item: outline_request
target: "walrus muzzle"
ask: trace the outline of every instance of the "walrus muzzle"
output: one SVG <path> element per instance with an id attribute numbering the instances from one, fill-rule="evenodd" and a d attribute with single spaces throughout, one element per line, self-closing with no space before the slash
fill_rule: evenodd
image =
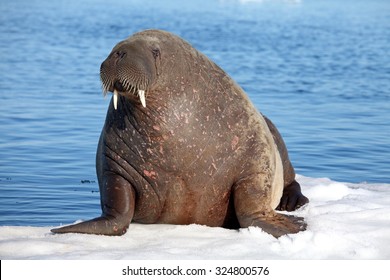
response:
<path id="1" fill-rule="evenodd" d="M 124 41 L 118 44 L 114 48 L 105 61 L 101 64 L 100 73 L 104 95 L 112 91 L 114 108 L 117 109 L 118 95 L 131 95 L 139 97 L 139 99 L 143 107 L 146 107 L 146 93 L 150 86 L 156 78 L 157 74 L 157 63 L 159 60 L 160 53 L 159 49 L 155 49 L 146 52 L 141 48 L 135 48 Z"/>

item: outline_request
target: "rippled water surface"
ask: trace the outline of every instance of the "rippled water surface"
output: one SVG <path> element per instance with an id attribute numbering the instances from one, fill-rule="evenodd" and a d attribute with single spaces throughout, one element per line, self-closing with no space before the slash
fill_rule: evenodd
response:
<path id="1" fill-rule="evenodd" d="M 99 196 L 94 163 L 96 146 L 105 116 L 109 100 L 102 97 L 99 76 L 99 66 L 116 43 L 137 31 L 150 28 L 165 29 L 180 35 L 226 70 L 246 91 L 258 109 L 273 120 L 283 135 L 298 174 L 313 177 L 327 177 L 341 181 L 390 183 L 390 2 L 386 0 L 360 1 L 313 0 L 291 1 L 276 0 L 248 1 L 231 0 L 221 1 L 152 1 L 138 0 L 96 1 L 2 0 L 0 7 L 0 225 L 55 225 L 93 217 L 100 214 Z"/>

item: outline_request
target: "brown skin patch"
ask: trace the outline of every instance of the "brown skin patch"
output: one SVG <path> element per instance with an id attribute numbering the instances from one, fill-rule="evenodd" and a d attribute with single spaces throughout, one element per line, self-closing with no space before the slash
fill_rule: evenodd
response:
<path id="1" fill-rule="evenodd" d="M 255 108 L 241 88 L 219 67 L 179 37 L 164 31 L 150 30 L 135 34 L 116 45 L 101 67 L 101 76 L 104 91 L 119 92 L 118 107 L 115 111 L 111 101 L 99 142 L 96 159 L 96 165 L 101 197 L 102 216 L 79 224 L 51 230 L 56 233 L 76 232 L 93 234 L 120 235 L 124 233 L 131 222 L 185 224 L 196 223 L 211 226 L 223 226 L 229 228 L 258 226 L 275 237 L 304 230 L 306 226 L 302 218 L 277 214 L 271 207 L 273 188 L 282 186 L 275 186 L 277 158 L 281 150 L 278 138 L 270 125 Z M 289 187 L 294 180 L 290 181 L 296 175 L 287 168 L 284 177 Z M 295 184 L 286 194 L 287 197 L 302 196 Z M 302 204 L 302 199 L 286 202 L 288 210 Z M 146 91 L 146 108 L 140 104 L 139 90 Z M 283 165 L 289 163 L 287 151 L 281 154 Z"/>

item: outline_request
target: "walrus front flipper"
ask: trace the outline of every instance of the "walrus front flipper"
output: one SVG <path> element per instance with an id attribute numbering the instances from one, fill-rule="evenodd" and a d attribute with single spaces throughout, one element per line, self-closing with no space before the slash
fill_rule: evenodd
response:
<path id="1" fill-rule="evenodd" d="M 262 217 L 257 217 L 250 222 L 250 226 L 257 226 L 261 228 L 261 229 L 277 238 L 283 235 L 297 233 L 305 230 L 307 225 L 302 217 L 298 217 L 289 215 L 285 215 L 276 213 L 272 213 L 271 215 L 267 215 Z"/>
<path id="2" fill-rule="evenodd" d="M 81 233 L 88 234 L 107 235 L 114 236 L 123 235 L 127 230 L 129 224 L 124 221 L 122 223 L 119 219 L 104 217 L 99 217 L 94 219 L 83 222 L 77 224 L 66 226 L 59 228 L 51 229 L 51 232 L 59 234 L 66 233 Z"/>
<path id="3" fill-rule="evenodd" d="M 76 224 L 50 230 L 54 233 L 78 233 L 104 235 L 123 235 L 126 231 L 134 215 L 135 207 L 135 192 L 128 181 L 116 174 L 108 174 L 102 183 L 100 188 L 102 211 L 102 216 L 97 218 Z"/>
<path id="4" fill-rule="evenodd" d="M 298 217 L 289 215 L 280 214 L 273 211 L 271 212 L 263 212 L 259 213 L 257 212 L 245 216 L 241 215 L 238 219 L 240 224 L 240 227 L 245 228 L 251 226 L 255 226 L 259 227 L 264 231 L 272 235 L 277 238 L 283 235 L 297 233 L 306 230 L 307 225 L 302 217 Z"/>
<path id="5" fill-rule="evenodd" d="M 240 227 L 245 228 L 251 226 L 257 226 L 261 228 L 266 232 L 277 238 L 283 235 L 288 234 L 297 233 L 306 229 L 306 224 L 303 218 L 299 217 L 280 214 L 275 212 L 271 207 L 271 198 L 270 191 L 271 187 L 267 186 L 261 175 L 259 175 L 241 181 L 235 186 L 233 195 L 234 197 L 234 205 L 235 211 Z"/>

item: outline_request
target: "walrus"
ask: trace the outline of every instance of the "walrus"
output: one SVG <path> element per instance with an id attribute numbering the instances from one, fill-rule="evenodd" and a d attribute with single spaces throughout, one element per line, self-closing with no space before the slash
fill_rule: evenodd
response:
<path id="1" fill-rule="evenodd" d="M 117 44 L 101 66 L 100 73 L 104 93 L 113 93 L 97 148 L 96 167 L 101 199 L 102 215 L 94 219 L 51 230 L 55 233 L 80 233 L 110 235 L 123 235 L 131 222 L 147 224 L 162 223 L 185 225 L 194 223 L 213 227 L 240 228 L 255 226 L 276 237 L 305 230 L 306 226 L 303 218 L 276 212 L 275 209 L 291 211 L 308 202 L 295 178 L 295 172 L 288 158 L 287 148 L 275 126 L 256 109 L 244 91 L 217 65 L 178 36 L 162 30 L 148 30 L 137 33 Z"/>

